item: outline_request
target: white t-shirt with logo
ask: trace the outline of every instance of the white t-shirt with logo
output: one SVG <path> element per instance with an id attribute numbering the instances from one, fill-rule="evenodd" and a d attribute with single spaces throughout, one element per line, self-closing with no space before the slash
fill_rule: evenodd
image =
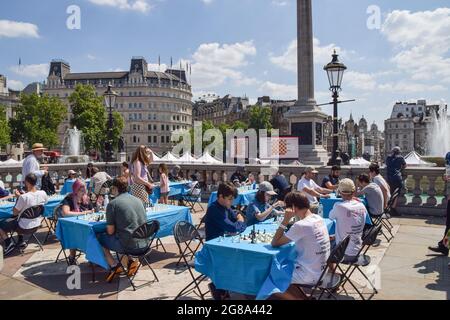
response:
<path id="1" fill-rule="evenodd" d="M 317 204 L 318 202 L 317 198 L 309 194 L 302 190 L 306 187 L 314 190 L 315 190 L 320 187 L 315 183 L 316 182 L 312 179 L 309 179 L 309 180 L 304 177 L 298 182 L 297 189 L 298 191 L 303 192 L 304 192 L 310 203 L 311 204 Z"/>
<path id="2" fill-rule="evenodd" d="M 377 184 L 377 185 L 381 187 L 379 188 L 384 187 L 387 191 L 387 199 L 385 200 L 389 201 L 391 197 L 390 188 L 388 184 L 384 178 L 380 175 L 378 175 L 373 178 L 373 182 Z"/>
<path id="3" fill-rule="evenodd" d="M 286 237 L 295 243 L 297 255 L 296 263 L 291 283 L 312 285 L 318 281 L 323 271 L 327 264 L 327 260 L 330 254 L 330 247 L 329 234 L 325 222 L 319 215 L 312 214 L 304 219 L 295 223 L 286 234 Z"/>
<path id="4" fill-rule="evenodd" d="M 20 196 L 17 200 L 15 207 L 21 213 L 27 209 L 32 207 L 46 204 L 48 200 L 48 196 L 45 192 L 40 190 L 40 191 L 26 193 Z M 19 226 L 23 229 L 32 229 L 37 227 L 41 224 L 43 217 L 39 217 L 34 219 L 26 219 L 24 218 L 19 220 Z"/>
<path id="5" fill-rule="evenodd" d="M 367 210 L 363 203 L 356 200 L 351 200 L 349 201 L 339 202 L 335 204 L 333 208 L 330 212 L 329 218 L 332 220 L 336 220 L 336 243 L 338 244 L 350 234 L 350 241 L 345 254 L 353 257 L 357 255 L 362 246 L 362 237 L 367 214 Z"/>

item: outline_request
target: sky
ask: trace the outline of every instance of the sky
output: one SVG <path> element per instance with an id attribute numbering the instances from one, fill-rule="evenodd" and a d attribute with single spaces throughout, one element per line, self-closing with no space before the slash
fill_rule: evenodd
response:
<path id="1" fill-rule="evenodd" d="M 0 74 L 7 75 L 9 88 L 20 89 L 33 81 L 44 81 L 48 74 L 48 64 L 53 59 L 64 59 L 70 63 L 72 72 L 83 72 L 129 70 L 131 56 L 144 56 L 153 70 L 164 69 L 172 59 L 174 66 L 192 64 L 192 73 L 189 78 L 195 97 L 208 93 L 249 97 L 251 102 L 264 95 L 279 99 L 296 99 L 296 0 L 20 0 L 10 1 L 0 0 Z M 313 0 L 315 75 L 315 97 L 319 104 L 331 101 L 328 82 L 323 66 L 331 60 L 332 51 L 336 49 L 342 62 L 348 67 L 343 79 L 341 98 L 357 101 L 339 105 L 339 115 L 347 120 L 351 112 L 356 120 L 363 116 L 371 123 L 375 121 L 382 130 L 395 101 L 414 101 L 422 98 L 435 103 L 450 101 L 450 6 L 447 0 Z M 322 109 L 331 115 L 331 107 L 327 106 Z M 158 66 L 159 56 L 162 66 Z"/>

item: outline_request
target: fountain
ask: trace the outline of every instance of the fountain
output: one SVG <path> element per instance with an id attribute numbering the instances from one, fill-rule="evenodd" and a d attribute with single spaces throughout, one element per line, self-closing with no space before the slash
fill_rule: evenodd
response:
<path id="1" fill-rule="evenodd" d="M 64 138 L 63 149 L 63 155 L 60 159 L 59 163 L 85 163 L 89 162 L 89 156 L 80 154 L 84 148 L 82 136 L 82 132 L 75 127 L 72 129 L 68 129 L 65 134 Z"/>
<path id="2" fill-rule="evenodd" d="M 444 157 L 450 150 L 450 119 L 447 112 L 447 106 L 442 102 L 438 110 L 432 110 L 431 115 L 432 124 L 430 130 L 428 134 L 428 142 L 429 146 L 428 154 L 431 156 L 440 157 Z"/>

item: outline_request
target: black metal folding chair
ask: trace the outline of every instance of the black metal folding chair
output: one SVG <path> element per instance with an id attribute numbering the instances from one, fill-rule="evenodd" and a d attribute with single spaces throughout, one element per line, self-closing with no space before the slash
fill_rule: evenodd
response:
<path id="1" fill-rule="evenodd" d="M 196 277 L 193 272 L 194 264 L 192 258 L 203 243 L 202 239 L 196 228 L 191 223 L 184 221 L 178 221 L 173 229 L 174 237 L 183 261 L 192 279 L 190 283 L 179 292 L 175 299 L 176 300 L 185 294 L 193 292 L 203 300 L 205 296 L 209 291 L 203 293 L 199 287 L 200 283 L 208 277 L 202 274 Z M 194 250 L 191 246 L 196 243 Z M 182 247 L 184 245 L 184 250 Z"/>
<path id="2" fill-rule="evenodd" d="M 21 220 L 26 219 L 30 220 L 40 218 L 43 214 L 45 209 L 43 205 L 35 206 L 29 208 L 24 211 L 19 215 L 18 220 L 19 227 L 15 230 L 10 233 L 11 240 L 16 244 L 17 249 L 17 243 L 13 237 L 14 233 L 23 236 L 29 236 L 25 243 L 29 243 L 33 238 L 38 245 L 41 251 L 44 250 L 42 245 L 38 238 L 36 237 L 36 233 L 42 225 L 29 229 L 21 229 L 20 224 Z M 18 247 L 20 253 L 24 254 L 24 248 Z"/>
<path id="3" fill-rule="evenodd" d="M 388 203 L 387 207 L 384 209 L 382 214 L 378 215 L 374 215 L 370 214 L 371 221 L 374 226 L 382 225 L 382 229 L 381 227 L 380 232 L 384 237 L 389 243 L 394 237 L 393 233 L 392 232 L 393 226 L 390 222 L 392 206 L 400 194 L 400 188 L 397 188 L 392 195 L 391 198 Z M 386 231 L 389 235 L 389 236 L 384 232 Z"/>
<path id="4" fill-rule="evenodd" d="M 378 292 L 375 286 L 361 268 L 368 266 L 371 262 L 371 258 L 366 254 L 370 248 L 375 242 L 380 231 L 383 225 L 379 224 L 378 226 L 374 226 L 368 231 L 366 236 L 363 239 L 363 243 L 361 248 L 357 256 L 356 261 L 352 262 L 347 262 L 345 261 L 341 262 L 341 265 L 349 265 L 345 273 L 339 265 L 338 269 L 343 273 L 344 282 L 343 280 L 342 286 L 343 288 L 348 281 L 353 288 L 354 288 L 361 298 L 362 300 L 366 300 L 361 292 L 354 283 L 350 279 L 354 272 L 354 271 L 358 270 L 371 286 L 373 290 L 372 293 L 368 299 L 369 300 Z"/>
<path id="5" fill-rule="evenodd" d="M 56 233 L 56 226 L 58 218 L 57 214 L 55 217 L 55 212 L 58 212 L 56 211 L 61 210 L 62 205 L 60 204 L 54 208 L 53 213 L 51 217 L 44 218 L 44 220 L 48 229 L 47 235 L 46 236 L 43 242 L 43 244 L 45 244 L 50 236 Z"/>
<path id="6" fill-rule="evenodd" d="M 147 258 L 147 256 L 151 253 L 152 249 L 151 247 L 157 233 L 160 227 L 160 223 L 156 220 L 152 220 L 142 225 L 135 230 L 132 235 L 132 239 L 140 239 L 138 240 L 147 239 L 149 242 L 147 248 L 143 249 L 138 255 L 134 252 L 127 252 L 122 253 L 122 254 L 135 259 L 138 259 L 139 263 L 135 272 L 131 277 L 128 273 L 128 270 L 123 265 L 119 256 L 119 253 L 115 252 L 119 262 L 119 263 L 126 272 L 125 273 L 134 291 L 136 291 L 136 287 L 133 281 L 137 273 L 143 264 L 145 261 L 145 263 L 153 273 L 156 282 L 160 282 L 155 272 Z M 141 287 L 149 283 L 147 283 L 140 286 Z M 148 282 L 150 283 L 154 281 Z"/>
<path id="7" fill-rule="evenodd" d="M 201 191 L 202 191 L 199 185 L 198 181 L 194 181 L 190 189 L 187 193 L 182 195 L 182 200 L 188 204 L 193 212 L 195 213 L 198 211 L 195 209 L 195 205 L 199 204 L 201 211 L 203 211 L 203 207 L 201 203 Z"/>
<path id="8" fill-rule="evenodd" d="M 310 300 L 315 300 L 318 293 L 319 295 L 317 300 L 320 300 L 325 293 L 337 300 L 337 298 L 334 293 L 340 285 L 342 281 L 343 277 L 335 272 L 344 258 L 346 249 L 347 249 L 350 239 L 348 235 L 344 240 L 339 243 L 331 252 L 329 257 L 327 260 L 327 264 L 320 277 L 318 281 L 314 285 L 300 284 L 294 284 L 294 287 L 298 288 L 301 292 L 301 294 L 306 296 Z M 304 292 L 303 288 L 311 290 L 309 294 Z M 330 273 L 331 266 L 335 266 L 333 267 Z"/>

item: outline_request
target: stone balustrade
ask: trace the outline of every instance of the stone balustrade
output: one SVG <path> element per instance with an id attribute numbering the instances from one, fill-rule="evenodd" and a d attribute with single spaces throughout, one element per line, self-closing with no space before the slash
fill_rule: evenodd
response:
<path id="1" fill-rule="evenodd" d="M 403 214 L 441 216 L 445 215 L 446 201 L 446 183 L 443 178 L 445 172 L 445 168 L 406 168 L 406 188 L 402 191 L 398 201 L 398 211 Z M 223 164 L 217 165 L 195 164 L 183 164 L 181 170 L 184 177 L 188 178 L 193 174 L 197 172 L 204 187 L 203 198 L 206 200 L 211 192 L 215 190 L 220 182 L 229 180 L 236 168 L 236 164 Z M 53 165 L 48 165 L 50 173 L 59 186 L 62 186 L 64 180 L 67 176 L 67 171 L 71 169 L 84 176 L 86 164 L 55 164 Z M 0 178 L 8 188 L 15 188 L 20 184 L 21 176 L 21 165 L 17 166 L 0 166 Z M 294 186 L 299 179 L 305 167 L 294 165 L 281 165 L 280 170 Z M 369 173 L 367 168 L 344 166 L 342 168 L 341 177 L 347 177 L 355 180 L 360 173 Z M 94 165 L 98 167 L 102 170 L 105 170 L 114 176 L 120 172 L 121 163 L 97 163 Z M 256 177 L 263 167 L 268 168 L 260 165 L 245 165 L 246 172 L 253 172 Z M 330 167 L 316 168 L 319 172 L 317 181 L 320 182 L 325 175 L 329 174 Z M 158 177 L 158 164 L 152 164 L 149 169 L 154 177 Z M 270 176 L 265 175 L 265 179 L 268 180 Z"/>

